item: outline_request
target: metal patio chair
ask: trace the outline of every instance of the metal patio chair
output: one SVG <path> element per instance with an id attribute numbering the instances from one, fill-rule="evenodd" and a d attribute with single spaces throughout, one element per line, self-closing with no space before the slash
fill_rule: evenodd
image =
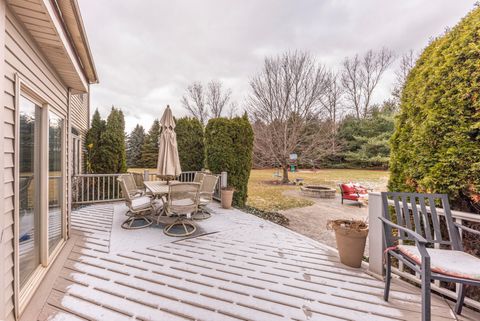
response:
<path id="1" fill-rule="evenodd" d="M 385 246 L 386 268 L 384 300 L 388 300 L 391 278 L 391 272 L 392 256 L 420 275 L 421 279 L 422 303 L 422 320 L 427 321 L 431 320 L 431 280 L 459 283 L 459 286 L 455 312 L 461 315 L 465 294 L 466 285 L 480 286 L 480 259 L 464 252 L 460 236 L 460 232 L 464 231 L 480 235 L 480 231 L 458 224 L 453 221 L 447 194 L 431 194 L 384 192 L 382 194 L 383 208 L 383 214 L 380 218 L 383 224 Z M 442 235 L 441 228 L 442 221 L 444 221 L 449 235 Z M 437 243 L 437 248 L 431 248 Z M 440 220 L 442 215 L 445 220 Z"/>
<path id="2" fill-rule="evenodd" d="M 137 229 L 146 227 L 151 225 L 154 222 L 149 218 L 147 217 L 148 213 L 152 213 L 154 209 L 151 197 L 135 193 L 135 190 L 130 189 L 129 177 L 133 179 L 131 175 L 125 174 L 127 175 L 122 175 L 117 179 L 121 188 L 126 204 L 129 209 L 126 214 L 129 217 L 121 224 L 122 228 L 129 229 Z M 133 224 L 138 221 L 143 221 L 145 224 L 137 225 Z"/>
<path id="3" fill-rule="evenodd" d="M 214 175 L 204 175 L 201 185 L 199 193 L 199 205 L 198 210 L 192 217 L 196 220 L 200 220 L 207 219 L 211 217 L 211 213 L 205 208 L 209 203 L 213 201 L 213 197 L 217 183 L 218 177 Z"/>
<path id="4" fill-rule="evenodd" d="M 165 213 L 169 216 L 177 216 L 177 219 L 173 223 L 169 224 L 164 227 L 164 233 L 169 236 L 183 237 L 193 234 L 196 230 L 196 225 L 191 220 L 192 215 L 198 211 L 200 183 L 188 182 L 190 183 L 176 183 L 169 186 L 169 191 L 167 200 L 165 204 Z M 176 230 L 181 230 L 177 232 Z"/>
<path id="5" fill-rule="evenodd" d="M 201 172 L 195 172 L 194 178 L 193 181 L 195 183 L 199 183 L 201 184 L 205 176 L 205 174 Z"/>

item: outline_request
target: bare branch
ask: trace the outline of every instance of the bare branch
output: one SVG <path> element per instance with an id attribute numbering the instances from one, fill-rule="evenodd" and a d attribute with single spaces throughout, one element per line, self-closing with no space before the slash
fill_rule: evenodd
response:
<path id="1" fill-rule="evenodd" d="M 227 105 L 230 100 L 231 93 L 230 89 L 223 90 L 221 81 L 210 81 L 207 86 L 207 93 L 206 97 L 207 105 L 210 111 L 210 117 L 215 118 L 221 117 L 224 109 Z"/>
<path id="2" fill-rule="evenodd" d="M 204 125 L 208 118 L 208 111 L 206 107 L 205 100 L 206 100 L 202 84 L 199 82 L 195 82 L 191 85 L 186 88 L 186 93 L 181 100 L 182 104 L 188 111 L 191 115 L 199 120 Z"/>
<path id="3" fill-rule="evenodd" d="M 400 59 L 400 63 L 399 68 L 395 73 L 395 77 L 394 88 L 392 93 L 394 97 L 398 100 L 400 100 L 401 94 L 403 90 L 406 80 L 409 74 L 411 69 L 415 66 L 416 61 L 418 57 L 413 50 L 409 50 L 408 52 L 403 54 Z"/>
<path id="4" fill-rule="evenodd" d="M 393 52 L 383 47 L 381 50 L 377 51 L 370 50 L 361 58 L 357 55 L 351 58 L 345 58 L 341 78 L 349 108 L 353 110 L 357 118 L 366 117 L 370 111 L 372 101 L 373 93 L 385 72 L 394 60 Z"/>

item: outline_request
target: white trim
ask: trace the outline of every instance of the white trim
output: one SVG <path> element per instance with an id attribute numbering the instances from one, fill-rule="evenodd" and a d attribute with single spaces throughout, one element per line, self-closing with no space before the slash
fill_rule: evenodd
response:
<path id="1" fill-rule="evenodd" d="M 84 91 L 88 91 L 88 82 L 84 74 L 84 72 L 79 62 L 76 54 L 64 29 L 63 24 L 56 13 L 56 9 L 52 5 L 51 0 L 42 0 L 43 4 L 47 12 L 46 13 L 50 18 L 53 25 L 56 30 L 62 44 L 75 70 L 78 75 L 82 85 Z"/>
<path id="2" fill-rule="evenodd" d="M 66 203 L 67 194 L 65 193 L 67 163 L 66 124 L 68 117 L 63 114 L 58 112 L 55 108 L 50 108 L 48 101 L 42 94 L 35 90 L 17 74 L 15 74 L 15 95 L 14 99 L 15 111 L 15 125 L 14 166 L 15 166 L 14 177 L 15 182 L 14 188 L 14 301 L 15 317 L 18 319 L 36 290 L 61 249 L 65 245 L 67 236 L 66 231 L 67 212 Z M 19 129 L 20 117 L 19 109 L 21 96 L 30 100 L 41 109 L 39 132 L 40 146 L 39 178 L 38 183 L 38 204 L 40 212 L 40 263 L 20 290 L 19 241 L 19 207 L 20 203 L 19 186 L 20 162 L 19 147 L 20 127 Z M 49 256 L 48 231 L 48 213 L 49 173 L 48 152 L 49 112 L 52 112 L 63 120 L 62 143 L 62 208 L 62 239 Z"/>

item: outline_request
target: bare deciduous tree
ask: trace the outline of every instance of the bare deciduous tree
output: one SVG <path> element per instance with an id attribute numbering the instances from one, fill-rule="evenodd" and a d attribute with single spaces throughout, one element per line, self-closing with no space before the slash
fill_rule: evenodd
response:
<path id="1" fill-rule="evenodd" d="M 204 90 L 203 85 L 199 82 L 195 82 L 191 85 L 186 88 L 186 93 L 181 100 L 182 104 L 188 111 L 191 115 L 199 120 L 204 125 L 208 118 L 208 110 L 206 104 L 206 99 Z"/>
<path id="2" fill-rule="evenodd" d="M 231 95 L 231 89 L 224 89 L 222 83 L 219 81 L 210 81 L 205 89 L 201 82 L 195 82 L 186 88 L 186 93 L 181 100 L 182 104 L 189 112 L 192 116 L 200 120 L 201 124 L 205 124 L 209 118 L 215 118 L 222 117 L 225 108 L 229 103 Z"/>
<path id="3" fill-rule="evenodd" d="M 207 86 L 207 105 L 209 108 L 211 118 L 216 118 L 221 117 L 225 107 L 227 106 L 230 99 L 231 93 L 231 89 L 223 89 L 222 83 L 219 81 L 210 81 Z"/>
<path id="4" fill-rule="evenodd" d="M 349 103 L 349 107 L 353 109 L 357 118 L 363 118 L 367 116 L 370 109 L 373 93 L 384 73 L 394 60 L 394 56 L 392 52 L 385 47 L 378 51 L 369 50 L 363 57 L 356 56 L 344 59 L 341 80 L 344 90 L 346 99 Z"/>
<path id="5" fill-rule="evenodd" d="M 413 50 L 411 50 L 401 56 L 400 60 L 400 64 L 398 69 L 395 73 L 395 77 L 394 88 L 392 94 L 398 102 L 400 100 L 401 94 L 407 78 L 410 71 L 414 66 L 418 57 Z"/>
<path id="6" fill-rule="evenodd" d="M 325 110 L 327 114 L 327 126 L 330 129 L 328 135 L 330 142 L 330 152 L 334 154 L 337 152 L 338 147 L 337 137 L 338 121 L 341 116 L 341 102 L 343 94 L 343 88 L 339 82 L 339 78 L 338 74 L 332 71 L 329 71 L 326 76 L 326 87 L 325 94 L 322 96 L 320 101 L 322 106 Z"/>
<path id="7" fill-rule="evenodd" d="M 278 57 L 265 59 L 263 70 L 250 81 L 252 92 L 248 98 L 247 110 L 253 122 L 255 134 L 254 149 L 256 159 L 266 164 L 281 166 L 283 170 L 283 182 L 288 182 L 289 155 L 295 152 L 299 154 L 300 159 L 314 155 L 318 145 L 315 137 L 322 134 L 310 128 L 311 121 L 316 119 L 322 109 L 320 99 L 325 92 L 326 84 L 326 73 L 324 67 L 317 63 L 308 53 L 298 52 L 284 54 Z"/>

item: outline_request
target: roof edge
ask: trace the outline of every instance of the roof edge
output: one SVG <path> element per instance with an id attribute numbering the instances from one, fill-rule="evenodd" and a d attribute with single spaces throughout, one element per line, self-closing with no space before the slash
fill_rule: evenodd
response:
<path id="1" fill-rule="evenodd" d="M 77 0 L 60 1 L 56 0 L 51 0 L 54 1 L 59 11 L 70 36 L 72 42 L 77 52 L 77 54 L 82 64 L 89 83 L 92 84 L 99 82 L 98 76 L 89 43 Z"/>

